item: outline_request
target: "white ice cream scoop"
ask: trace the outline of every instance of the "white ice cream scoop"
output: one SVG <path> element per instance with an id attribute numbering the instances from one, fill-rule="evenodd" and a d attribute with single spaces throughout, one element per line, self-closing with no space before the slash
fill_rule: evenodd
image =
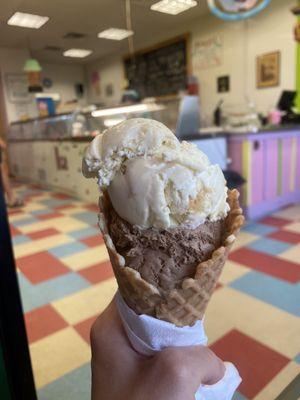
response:
<path id="1" fill-rule="evenodd" d="M 211 165 L 206 155 L 195 146 L 186 142 L 180 143 L 170 130 L 162 124 L 154 120 L 137 118 L 125 121 L 107 130 L 93 140 L 86 152 L 83 162 L 83 172 L 86 177 L 97 176 L 100 189 L 107 189 L 114 208 L 121 217 L 129 222 L 142 228 L 154 227 L 160 229 L 165 229 L 180 226 L 195 228 L 207 219 L 214 221 L 226 216 L 229 207 L 226 201 L 227 195 L 226 182 L 219 165 Z"/>

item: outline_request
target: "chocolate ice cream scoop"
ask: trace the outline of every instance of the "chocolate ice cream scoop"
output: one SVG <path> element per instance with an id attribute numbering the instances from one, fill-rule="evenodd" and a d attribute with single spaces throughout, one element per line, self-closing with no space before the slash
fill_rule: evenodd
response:
<path id="1" fill-rule="evenodd" d="M 199 263 L 210 258 L 214 250 L 221 246 L 224 229 L 224 219 L 212 222 L 208 221 L 194 229 L 189 229 L 180 227 L 164 230 L 160 230 L 151 228 L 147 229 L 143 229 L 132 225 L 118 216 L 114 209 L 111 207 L 109 227 L 109 232 L 118 252 L 125 258 L 126 266 L 132 268 L 140 273 L 142 278 L 162 290 L 168 290 L 178 287 L 184 278 L 191 277 L 195 275 L 196 268 Z"/>

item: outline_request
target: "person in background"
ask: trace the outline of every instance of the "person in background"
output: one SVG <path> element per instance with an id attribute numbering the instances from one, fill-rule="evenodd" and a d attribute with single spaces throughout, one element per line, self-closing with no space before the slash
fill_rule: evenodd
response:
<path id="1" fill-rule="evenodd" d="M 6 144 L 0 137 L 0 165 L 2 181 L 8 207 L 20 207 L 23 205 L 23 201 L 19 198 L 15 197 L 10 183 L 9 173 L 6 156 L 5 157 Z"/>
<path id="2" fill-rule="evenodd" d="M 141 97 L 137 90 L 130 86 L 129 81 L 126 79 L 124 83 L 124 88 L 123 93 L 121 99 L 121 103 L 129 105 L 130 104 L 136 104 L 140 102 L 141 101 Z"/>

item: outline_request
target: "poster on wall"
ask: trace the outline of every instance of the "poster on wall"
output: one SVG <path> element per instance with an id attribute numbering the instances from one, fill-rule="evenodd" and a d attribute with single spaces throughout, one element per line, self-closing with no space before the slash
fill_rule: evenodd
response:
<path id="1" fill-rule="evenodd" d="M 217 78 L 217 91 L 218 93 L 222 93 L 229 92 L 230 90 L 230 78 L 227 74 L 226 76 L 221 76 Z"/>
<path id="2" fill-rule="evenodd" d="M 280 77 L 280 51 L 268 53 L 258 56 L 256 60 L 256 80 L 257 88 L 263 88 L 274 87 L 279 85 Z"/>
<path id="3" fill-rule="evenodd" d="M 192 46 L 192 56 L 194 72 L 198 69 L 206 69 L 222 65 L 222 39 L 220 35 L 216 35 L 203 39 L 195 39 Z"/>
<path id="4" fill-rule="evenodd" d="M 8 95 L 9 101 L 13 103 L 28 103 L 30 100 L 30 95 L 28 91 L 28 87 L 27 76 L 25 73 L 9 73 L 5 75 L 5 79 Z"/>
<path id="5" fill-rule="evenodd" d="M 96 95 L 100 96 L 99 95 L 101 94 L 100 81 L 100 75 L 98 71 L 93 71 L 91 74 L 91 83 Z"/>
<path id="6" fill-rule="evenodd" d="M 105 94 L 108 98 L 109 97 L 113 96 L 114 92 L 114 88 L 112 83 L 110 83 L 106 85 L 105 88 Z"/>

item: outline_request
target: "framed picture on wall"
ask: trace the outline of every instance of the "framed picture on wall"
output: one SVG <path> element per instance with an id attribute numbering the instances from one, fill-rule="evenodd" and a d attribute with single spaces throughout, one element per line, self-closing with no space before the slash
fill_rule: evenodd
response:
<path id="1" fill-rule="evenodd" d="M 27 103 L 31 100 L 30 94 L 28 90 L 28 84 L 27 77 L 25 73 L 7 73 L 5 77 L 6 85 L 7 88 L 9 101 L 13 103 Z"/>
<path id="2" fill-rule="evenodd" d="M 258 56 L 256 59 L 256 80 L 257 88 L 265 88 L 278 86 L 280 81 L 280 51 L 268 53 Z"/>
<path id="3" fill-rule="evenodd" d="M 221 76 L 217 78 L 217 91 L 218 93 L 222 93 L 229 92 L 230 90 L 230 78 L 227 74 L 226 76 Z"/>

